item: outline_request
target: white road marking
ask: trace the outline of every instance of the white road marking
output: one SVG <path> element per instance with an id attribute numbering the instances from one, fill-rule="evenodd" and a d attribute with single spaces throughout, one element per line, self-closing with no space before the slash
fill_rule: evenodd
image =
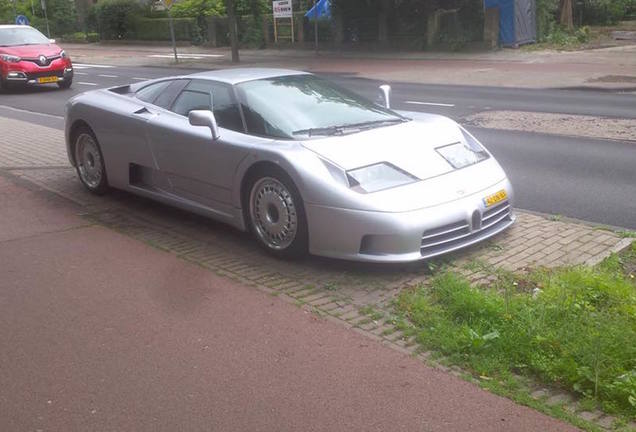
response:
<path id="1" fill-rule="evenodd" d="M 74 75 L 88 75 L 88 73 L 82 72 L 74 72 Z"/>
<path id="2" fill-rule="evenodd" d="M 130 79 L 134 80 L 143 81 L 150 80 L 150 78 L 138 77 L 133 77 Z"/>
<path id="3" fill-rule="evenodd" d="M 118 78 L 118 76 L 116 75 L 100 74 L 98 74 L 99 77 L 114 78 Z"/>
<path id="4" fill-rule="evenodd" d="M 421 105 L 436 106 L 453 107 L 456 105 L 452 104 L 438 103 L 428 102 L 410 101 L 406 101 L 404 102 L 408 104 Z"/>
<path id="5" fill-rule="evenodd" d="M 19 112 L 37 115 L 53 118 L 60 119 L 64 119 L 64 117 L 62 116 L 54 115 L 43 113 L 32 111 L 17 108 L 9 106 L 4 105 L 0 105 L 0 109 L 5 109 L 17 112 Z"/>
<path id="6" fill-rule="evenodd" d="M 77 63 L 73 63 L 73 67 L 77 69 L 97 68 L 112 68 L 115 66 L 107 65 L 101 65 L 89 64 Z"/>
<path id="7" fill-rule="evenodd" d="M 189 59 L 215 58 L 225 57 L 221 54 L 210 54 L 188 53 L 177 53 L 178 58 Z M 148 55 L 148 57 L 157 58 L 173 58 L 175 54 L 155 54 L 151 55 Z"/>
<path id="8" fill-rule="evenodd" d="M 98 85 L 97 83 L 85 82 L 78 82 L 78 84 L 83 85 L 93 86 L 97 86 Z"/>

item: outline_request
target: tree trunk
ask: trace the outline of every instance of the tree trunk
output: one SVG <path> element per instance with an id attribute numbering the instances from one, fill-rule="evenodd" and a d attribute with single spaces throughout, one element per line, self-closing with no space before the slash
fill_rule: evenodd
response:
<path id="1" fill-rule="evenodd" d="M 389 12 L 391 8 L 391 0 L 382 0 L 380 4 L 378 19 L 379 26 L 378 31 L 378 38 L 380 45 L 384 46 L 388 45 L 388 28 Z"/>
<path id="2" fill-rule="evenodd" d="M 561 0 L 560 5 L 560 24 L 569 30 L 573 30 L 573 7 L 572 0 Z"/>
<path id="3" fill-rule="evenodd" d="M 226 0 L 226 6 L 228 18 L 228 24 L 230 32 L 230 40 L 232 56 L 232 62 L 237 63 L 240 61 L 239 56 L 238 37 L 236 16 L 235 13 L 234 0 Z"/>

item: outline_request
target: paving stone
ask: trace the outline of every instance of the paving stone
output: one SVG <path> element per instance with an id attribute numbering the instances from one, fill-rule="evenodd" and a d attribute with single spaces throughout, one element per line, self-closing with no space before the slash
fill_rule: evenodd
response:
<path id="1" fill-rule="evenodd" d="M 601 417 L 604 414 L 600 411 L 596 410 L 591 412 L 589 411 L 583 411 L 579 413 L 578 412 L 578 416 L 584 420 L 589 421 L 593 421 Z"/>
<path id="2" fill-rule="evenodd" d="M 547 398 L 549 399 L 545 402 L 549 405 L 561 405 L 572 401 L 572 397 L 570 395 L 564 394 L 557 394 Z"/>
<path id="3" fill-rule="evenodd" d="M 602 427 L 608 429 L 612 428 L 613 425 L 616 420 L 616 418 L 612 416 L 606 415 L 601 418 L 596 420 L 596 423 Z"/>
<path id="4" fill-rule="evenodd" d="M 360 315 L 357 310 L 351 310 L 348 312 L 344 313 L 338 317 L 341 319 L 346 320 L 348 321 L 356 317 L 362 317 L 367 318 L 365 317 Z"/>
<path id="5" fill-rule="evenodd" d="M 545 389 L 539 389 L 541 390 L 537 390 L 531 393 L 531 397 L 535 399 L 540 399 L 545 397 L 549 394 L 548 393 Z"/>

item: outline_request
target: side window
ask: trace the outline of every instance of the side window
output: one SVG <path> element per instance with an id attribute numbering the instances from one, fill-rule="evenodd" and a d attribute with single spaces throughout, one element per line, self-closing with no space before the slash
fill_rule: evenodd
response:
<path id="1" fill-rule="evenodd" d="M 169 80 L 157 83 L 151 84 L 143 88 L 136 93 L 136 97 L 144 102 L 153 103 L 157 96 L 173 82 Z"/>
<path id="2" fill-rule="evenodd" d="M 220 127 L 240 132 L 244 132 L 243 122 L 242 121 L 239 108 L 230 86 L 211 81 L 203 80 L 193 80 L 190 84 L 186 86 L 176 99 L 171 110 L 180 115 L 187 116 L 191 110 L 212 109 Z"/>
<path id="3" fill-rule="evenodd" d="M 165 109 L 169 109 L 175 99 L 179 93 L 184 87 L 190 83 L 190 80 L 184 79 L 179 79 L 172 81 L 170 85 L 165 88 L 158 96 L 154 101 L 154 105 L 158 106 Z"/>

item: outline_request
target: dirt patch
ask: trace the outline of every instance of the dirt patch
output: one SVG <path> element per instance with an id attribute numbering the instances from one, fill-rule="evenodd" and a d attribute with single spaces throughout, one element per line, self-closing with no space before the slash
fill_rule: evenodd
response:
<path id="1" fill-rule="evenodd" d="M 465 119 L 465 123 L 475 126 L 494 129 L 512 130 L 593 138 L 636 141 L 636 119 L 621 119 L 590 116 L 547 113 L 540 113 L 516 111 L 491 111 L 474 114 Z"/>

